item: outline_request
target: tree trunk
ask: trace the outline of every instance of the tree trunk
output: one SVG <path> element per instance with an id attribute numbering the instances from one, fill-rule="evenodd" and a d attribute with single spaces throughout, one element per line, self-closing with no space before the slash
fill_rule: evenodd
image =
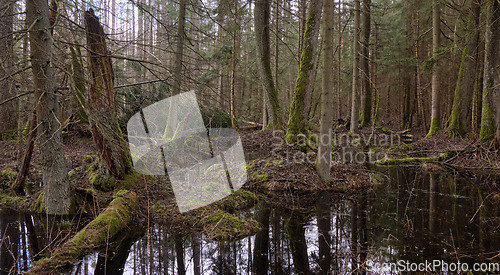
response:
<path id="1" fill-rule="evenodd" d="M 79 120 L 84 123 L 88 123 L 88 117 L 86 113 L 87 103 L 87 97 L 85 87 L 85 80 L 82 55 L 79 45 L 74 47 L 70 47 L 71 58 L 72 78 L 74 93 L 73 101 L 73 105 L 76 111 L 76 115 Z"/>
<path id="2" fill-rule="evenodd" d="M 343 113 L 342 110 L 341 96 L 342 92 L 342 58 L 343 42 L 342 17 L 342 4 L 343 6 L 342 0 L 339 0 L 338 3 L 338 34 L 337 63 L 338 64 L 337 69 L 337 118 L 341 118 Z"/>
<path id="3" fill-rule="evenodd" d="M 298 74 L 294 90 L 294 92 L 287 129 L 287 136 L 291 137 L 298 134 L 306 132 L 307 114 L 305 111 L 307 105 L 310 105 L 311 97 L 314 85 L 314 79 L 316 67 L 315 61 L 319 31 L 321 15 L 322 5 L 323 0 L 313 0 L 309 2 L 307 20 L 303 40 L 303 47 Z"/>
<path id="4" fill-rule="evenodd" d="M 307 1 L 305 0 L 299 0 L 298 6 L 299 20 L 299 34 L 298 57 L 299 61 L 301 58 L 304 45 L 304 36 L 306 25 L 307 5 Z"/>
<path id="5" fill-rule="evenodd" d="M 377 23 L 374 20 L 374 47 L 373 45 L 370 61 L 371 80 L 370 81 L 371 88 L 372 106 L 373 124 L 375 124 L 378 118 L 378 107 L 380 99 L 380 96 L 378 92 L 378 77 L 377 79 L 378 66 L 377 62 L 378 56 L 378 50 L 379 32 Z"/>
<path id="6" fill-rule="evenodd" d="M 355 17 L 354 21 L 354 25 L 353 52 L 353 65 L 352 96 L 351 119 L 351 124 L 350 131 L 353 133 L 357 133 L 358 129 L 359 111 L 359 67 L 359 49 L 360 27 L 360 0 L 354 0 L 355 3 L 354 10 Z"/>
<path id="7" fill-rule="evenodd" d="M 479 133 L 481 125 L 482 98 L 483 85 L 484 73 L 484 43 L 479 43 L 479 48 L 478 53 L 476 59 L 479 61 L 476 65 L 476 71 L 475 80 L 473 104 L 472 109 L 473 107 L 472 116 L 472 129 L 473 133 Z"/>
<path id="8" fill-rule="evenodd" d="M 462 54 L 462 59 L 455 91 L 454 99 L 450 121 L 450 125 L 448 129 L 450 135 L 458 135 L 462 136 L 467 133 L 471 132 L 472 112 L 471 104 L 473 100 L 473 95 L 476 73 L 477 56 L 479 39 L 479 29 L 480 10 L 482 4 L 480 0 L 473 0 L 471 3 L 471 10 L 468 23 L 468 32 L 465 47 Z"/>
<path id="9" fill-rule="evenodd" d="M 99 155 L 100 173 L 103 172 L 105 176 L 111 176 L 120 179 L 131 170 L 131 163 L 128 149 L 118 124 L 114 103 L 114 84 L 112 64 L 106 44 L 103 28 L 99 22 L 92 9 L 84 13 L 85 21 L 88 55 L 87 63 L 90 83 L 88 97 L 88 114 L 91 126 L 93 138 Z"/>
<path id="10" fill-rule="evenodd" d="M 440 87 L 440 58 L 438 53 L 440 45 L 440 7 L 439 0 L 434 0 L 433 3 L 433 52 L 432 57 L 433 61 L 432 76 L 432 92 L 431 123 L 429 131 L 428 136 L 432 134 L 441 129 L 440 114 L 440 103 L 439 99 Z"/>
<path id="11" fill-rule="evenodd" d="M 370 61 L 369 57 L 370 51 L 371 18 L 371 0 L 363 0 L 363 18 L 362 39 L 361 44 L 362 48 L 361 59 L 361 73 L 363 82 L 362 87 L 363 92 L 362 99 L 363 105 L 361 117 L 361 127 L 367 126 L 371 124 L 372 117 L 371 113 L 372 109 L 372 101 L 371 80 L 369 67 Z"/>
<path id="12" fill-rule="evenodd" d="M 238 38 L 242 36 L 239 34 L 240 30 L 239 11 L 239 0 L 234 0 L 234 6 L 233 20 L 234 18 L 232 29 L 233 27 L 232 34 L 232 47 L 231 70 L 231 98 L 230 111 L 232 127 L 236 129 L 236 124 L 235 120 L 236 114 L 236 109 L 235 111 L 236 103 L 235 93 L 236 85 L 236 67 L 237 59 L 239 59 L 239 44 Z"/>
<path id="13" fill-rule="evenodd" d="M 495 142 L 497 146 L 500 145 L 500 127 L 496 130 L 499 120 L 500 122 L 499 111 L 500 99 L 498 96 L 499 77 L 496 69 L 498 64 L 498 57 L 500 34 L 500 5 L 497 0 L 488 0 L 488 22 L 486 27 L 485 44 L 484 74 L 483 85 L 483 94 L 482 111 L 481 128 L 479 140 L 484 142 L 489 141 L 495 137 Z"/>
<path id="14" fill-rule="evenodd" d="M 0 78 L 3 81 L 0 81 L 0 103 L 15 96 L 15 87 L 13 79 L 7 76 L 12 74 L 14 70 L 13 33 L 13 29 L 14 7 L 16 2 L 12 0 L 0 0 Z M 17 100 L 13 100 L 0 106 L 0 137 L 7 132 L 14 130 L 17 126 L 16 109 L 16 104 Z"/>
<path id="15" fill-rule="evenodd" d="M 270 5 L 270 0 L 256 0 L 254 12 L 256 42 L 257 62 L 262 85 L 263 86 L 265 107 L 267 110 L 267 119 L 272 125 L 272 127 L 280 128 L 282 124 L 281 113 L 276 88 L 274 84 L 270 61 L 270 42 L 269 27 Z"/>
<path id="16" fill-rule="evenodd" d="M 414 50 L 415 54 L 416 70 L 416 91 L 418 111 L 417 111 L 419 119 L 418 126 L 422 125 L 427 130 L 427 122 L 425 109 L 424 104 L 424 100 L 422 84 L 422 79 L 420 65 L 420 58 L 419 37 L 420 33 L 419 6 L 419 0 L 415 1 L 416 5 L 415 9 L 415 13 L 414 41 L 415 46 Z"/>
<path id="17" fill-rule="evenodd" d="M 186 0 L 180 0 L 179 5 L 179 10 L 177 32 L 177 39 L 175 55 L 174 68 L 174 74 L 173 95 L 181 93 L 182 77 L 183 58 L 184 42 L 185 37 L 184 33 L 185 25 L 186 3 Z"/>
<path id="18" fill-rule="evenodd" d="M 334 88 L 334 67 L 334 40 L 334 5 L 333 1 L 327 0 L 324 2 L 322 34 L 323 40 L 323 70 L 322 83 L 321 106 L 320 134 L 316 165 L 316 169 L 321 179 L 326 182 L 330 180 L 330 172 L 332 152 L 332 137 L 330 132 L 332 128 L 333 118 L 334 112 L 333 108 Z"/>
<path id="19" fill-rule="evenodd" d="M 24 187 L 24 182 L 28 174 L 33 152 L 35 142 L 37 133 L 37 120 L 36 111 L 34 111 L 32 116 L 30 133 L 28 139 L 25 153 L 20 166 L 19 169 L 18 175 L 15 182 L 11 187 L 15 190 L 22 190 Z"/>
<path id="20" fill-rule="evenodd" d="M 40 151 L 42 171 L 42 179 L 45 195 L 45 209 L 48 214 L 69 214 L 72 195 L 72 188 L 67 180 L 66 161 L 64 156 L 64 152 L 61 131 L 62 127 L 57 117 L 59 110 L 58 99 L 55 93 L 55 85 L 53 67 L 51 64 L 52 48 L 52 39 L 50 34 L 49 15 L 49 9 L 48 2 L 44 0 L 28 0 L 26 3 L 26 14 L 31 31 L 29 33 L 32 61 L 32 68 L 35 87 L 36 109 L 39 123 L 38 130 L 40 134 L 37 139 Z"/>

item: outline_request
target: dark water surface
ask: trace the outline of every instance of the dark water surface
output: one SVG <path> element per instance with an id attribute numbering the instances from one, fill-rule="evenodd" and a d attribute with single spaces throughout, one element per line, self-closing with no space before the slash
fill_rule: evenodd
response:
<path id="1" fill-rule="evenodd" d="M 478 183 L 498 183 L 500 178 L 486 175 L 473 177 L 450 174 L 430 174 L 411 168 L 391 168 L 384 171 L 391 180 L 354 196 L 344 197 L 327 193 L 318 194 L 315 205 L 297 211 L 260 203 L 254 208 L 240 215 L 256 219 L 267 228 L 252 236 L 233 242 L 223 242 L 211 241 L 198 233 L 178 232 L 166 226 L 153 226 L 146 230 L 131 229 L 101 251 L 88 255 L 74 266 L 70 274 L 296 274 L 304 273 L 319 274 L 348 274 L 356 273 L 379 274 L 399 274 L 404 268 L 416 268 L 415 264 L 430 262 L 436 265 L 436 274 L 460 274 L 453 270 L 459 261 L 462 267 L 473 268 L 475 263 L 484 263 L 482 268 L 493 267 L 500 262 L 500 206 L 498 198 L 479 187 Z M 2 273 L 18 273 L 30 266 L 34 255 L 49 243 L 57 234 L 47 235 L 47 226 L 30 215 L 8 210 L 0 210 L 1 245 L 0 256 L 0 266 Z M 441 269 L 443 264 L 448 264 L 448 269 Z M 417 271 L 408 274 L 423 274 Z M 489 274 L 500 274 L 498 270 Z"/>

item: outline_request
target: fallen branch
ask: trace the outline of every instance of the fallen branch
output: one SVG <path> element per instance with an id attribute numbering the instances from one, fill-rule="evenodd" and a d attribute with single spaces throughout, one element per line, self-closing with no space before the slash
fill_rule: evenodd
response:
<path id="1" fill-rule="evenodd" d="M 253 126 L 257 127 L 261 127 L 265 126 L 261 123 L 254 122 L 242 120 L 243 123 L 246 123 Z"/>

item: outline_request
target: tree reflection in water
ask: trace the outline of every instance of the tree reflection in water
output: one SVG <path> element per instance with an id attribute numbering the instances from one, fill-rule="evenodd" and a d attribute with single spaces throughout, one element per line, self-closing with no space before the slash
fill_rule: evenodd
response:
<path id="1" fill-rule="evenodd" d="M 471 264 L 475 262 L 486 262 L 497 255 L 500 250 L 500 202 L 475 183 L 499 181 L 491 176 L 470 178 L 445 174 L 431 175 L 409 168 L 390 168 L 386 173 L 392 180 L 387 183 L 374 186 L 372 191 L 362 190 L 351 196 L 342 196 L 325 192 L 311 195 L 310 204 L 291 209 L 262 200 L 254 208 L 240 214 L 258 220 L 263 229 L 255 235 L 231 242 L 209 240 L 203 234 L 190 232 L 187 228 L 181 231 L 168 226 L 154 225 L 145 232 L 133 227 L 100 251 L 87 256 L 74 266 L 70 274 L 183 274 L 287 274 L 369 274 L 375 263 L 394 263 L 400 260 L 419 263 L 426 260 L 439 259 L 451 263 L 459 261 Z M 30 215 L 7 210 L 0 210 L 1 245 L 0 252 L 0 273 L 20 273 L 30 266 L 39 249 L 54 241 L 47 237 L 46 223 Z M 374 272 L 387 274 L 391 271 L 378 269 Z"/>

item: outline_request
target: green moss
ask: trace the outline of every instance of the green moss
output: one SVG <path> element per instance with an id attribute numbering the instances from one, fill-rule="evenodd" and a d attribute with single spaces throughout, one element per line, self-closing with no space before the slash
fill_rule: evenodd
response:
<path id="1" fill-rule="evenodd" d="M 247 163 L 246 169 L 249 170 L 253 169 L 256 165 L 256 163 L 259 161 L 253 161 L 249 163 Z"/>
<path id="2" fill-rule="evenodd" d="M 462 58 L 457 81 L 454 94 L 454 98 L 451 115 L 450 116 L 450 123 L 447 132 L 450 137 L 461 136 L 464 134 L 463 125 L 461 120 L 461 116 L 460 111 L 462 100 L 462 96 L 460 92 L 460 86 L 462 83 L 464 68 L 468 52 L 467 42 L 462 54 Z M 467 41 L 470 39 L 468 37 Z"/>
<path id="3" fill-rule="evenodd" d="M 4 180 L 8 182 L 11 182 L 17 179 L 18 173 L 12 169 L 8 168 L 5 168 L 0 170 L 0 181 Z"/>
<path id="4" fill-rule="evenodd" d="M 58 273 L 64 268 L 71 267 L 79 257 L 82 257 L 111 239 L 128 225 L 133 219 L 135 215 L 135 210 L 137 206 L 137 195 L 133 192 L 120 192 L 120 196 L 115 197 L 106 209 L 97 218 L 92 221 L 61 247 L 56 250 L 49 258 L 42 259 L 36 262 L 32 268 L 25 274 L 43 274 L 51 272 Z"/>
<path id="5" fill-rule="evenodd" d="M 255 178 L 256 178 L 256 180 L 260 181 L 264 181 L 268 179 L 270 177 L 265 173 L 260 173 L 262 174 L 257 174 Z"/>
<path id="6" fill-rule="evenodd" d="M 136 183 L 140 180 L 141 180 L 141 175 L 138 173 L 134 171 L 133 171 L 130 173 L 125 175 L 123 179 L 119 181 L 117 188 L 122 189 L 129 189 Z"/>
<path id="7" fill-rule="evenodd" d="M 310 12 L 307 19 L 304 34 L 304 48 L 302 51 L 299 69 L 294 90 L 293 100 L 291 105 L 290 114 L 285 139 L 288 141 L 295 135 L 302 133 L 306 133 L 306 126 L 303 118 L 305 107 L 305 97 L 307 92 L 307 88 L 310 83 L 309 75 L 314 68 L 313 55 L 313 48 L 312 41 L 315 22 L 315 16 L 314 12 Z"/>
<path id="8" fill-rule="evenodd" d="M 378 173 L 370 173 L 369 175 L 370 179 L 374 184 L 375 185 L 381 185 L 383 183 L 384 177 L 382 174 Z"/>
<path id="9" fill-rule="evenodd" d="M 0 136 L 0 140 L 6 141 L 13 140 L 17 139 L 17 127 L 16 129 L 9 131 L 5 132 Z"/>
<path id="10" fill-rule="evenodd" d="M 84 155 L 83 158 L 84 162 L 89 163 L 91 163 L 95 161 L 95 156 L 91 155 Z"/>
<path id="11" fill-rule="evenodd" d="M 393 158 L 384 158 L 375 162 L 375 164 L 380 165 L 394 166 L 401 165 L 412 165 L 421 163 L 430 162 L 440 161 L 442 157 L 436 156 L 438 157 L 423 157 L 403 158 L 399 159 Z"/>
<path id="12" fill-rule="evenodd" d="M 216 211 L 203 217 L 199 221 L 200 225 L 202 226 L 205 233 L 209 238 L 216 240 L 223 240 L 227 241 L 232 240 L 239 239 L 243 237 L 251 235 L 260 230 L 260 227 L 256 221 L 238 217 L 230 214 L 220 210 Z"/>
<path id="13" fill-rule="evenodd" d="M 258 201 L 258 197 L 253 193 L 245 190 L 240 189 L 236 191 L 231 195 L 225 198 L 218 204 L 221 208 L 228 212 L 234 212 L 240 210 L 244 210 L 249 208 L 255 205 Z"/>
<path id="14" fill-rule="evenodd" d="M 488 102 L 483 102 L 483 108 L 481 122 L 481 128 L 479 137 L 479 141 L 484 142 L 486 142 L 492 140 L 495 134 L 496 128 L 493 110 L 490 103 L 489 102 L 488 95 L 486 94 L 483 99 L 487 101 Z"/>
<path id="15" fill-rule="evenodd" d="M 77 172 L 73 169 L 72 171 L 71 169 L 68 173 L 68 177 L 71 178 L 76 177 L 77 176 Z"/>
<path id="16" fill-rule="evenodd" d="M 45 195 L 44 191 L 41 191 L 35 202 L 33 207 L 35 212 L 38 213 L 45 213 Z"/>
<path id="17" fill-rule="evenodd" d="M 130 193 L 130 191 L 126 190 L 120 190 L 118 191 L 113 195 L 113 199 L 122 198 L 126 196 L 126 195 Z"/>
<path id="18" fill-rule="evenodd" d="M 399 152 L 409 152 L 414 150 L 415 148 L 414 144 L 403 144 L 396 146 L 392 146 L 388 148 L 388 151 Z"/>
<path id="19" fill-rule="evenodd" d="M 110 191 L 114 189 L 116 186 L 116 182 L 114 178 L 102 174 L 98 172 L 93 172 L 89 175 L 88 179 L 91 184 L 95 187 L 100 190 L 106 191 Z"/>
<path id="20" fill-rule="evenodd" d="M 91 195 L 95 195 L 96 193 L 96 191 L 94 189 L 90 188 L 86 188 L 84 189 L 80 189 L 86 193 Z"/>
<path id="21" fill-rule="evenodd" d="M 0 208 L 8 208 L 17 210 L 22 209 L 27 209 L 31 206 L 30 205 L 29 201 L 25 197 L 13 196 L 6 194 L 0 194 Z"/>
<path id="22" fill-rule="evenodd" d="M 27 121 L 23 129 L 23 133 L 22 134 L 26 136 L 30 131 L 31 124 L 31 120 L 27 120 Z"/>
<path id="23" fill-rule="evenodd" d="M 426 137 L 433 135 L 433 134 L 441 129 L 440 123 L 438 118 L 433 118 L 435 119 L 432 119 L 430 128 L 428 133 Z"/>
<path id="24" fill-rule="evenodd" d="M 130 152 L 128 148 L 129 147 L 124 144 L 123 144 L 122 148 L 123 160 L 123 164 L 122 162 L 123 167 L 123 171 L 121 171 L 123 175 L 128 174 L 131 170 L 133 167 L 131 156 Z M 126 143 L 123 133 L 118 122 L 116 124 L 116 132 L 118 133 L 119 139 L 122 143 Z"/>

